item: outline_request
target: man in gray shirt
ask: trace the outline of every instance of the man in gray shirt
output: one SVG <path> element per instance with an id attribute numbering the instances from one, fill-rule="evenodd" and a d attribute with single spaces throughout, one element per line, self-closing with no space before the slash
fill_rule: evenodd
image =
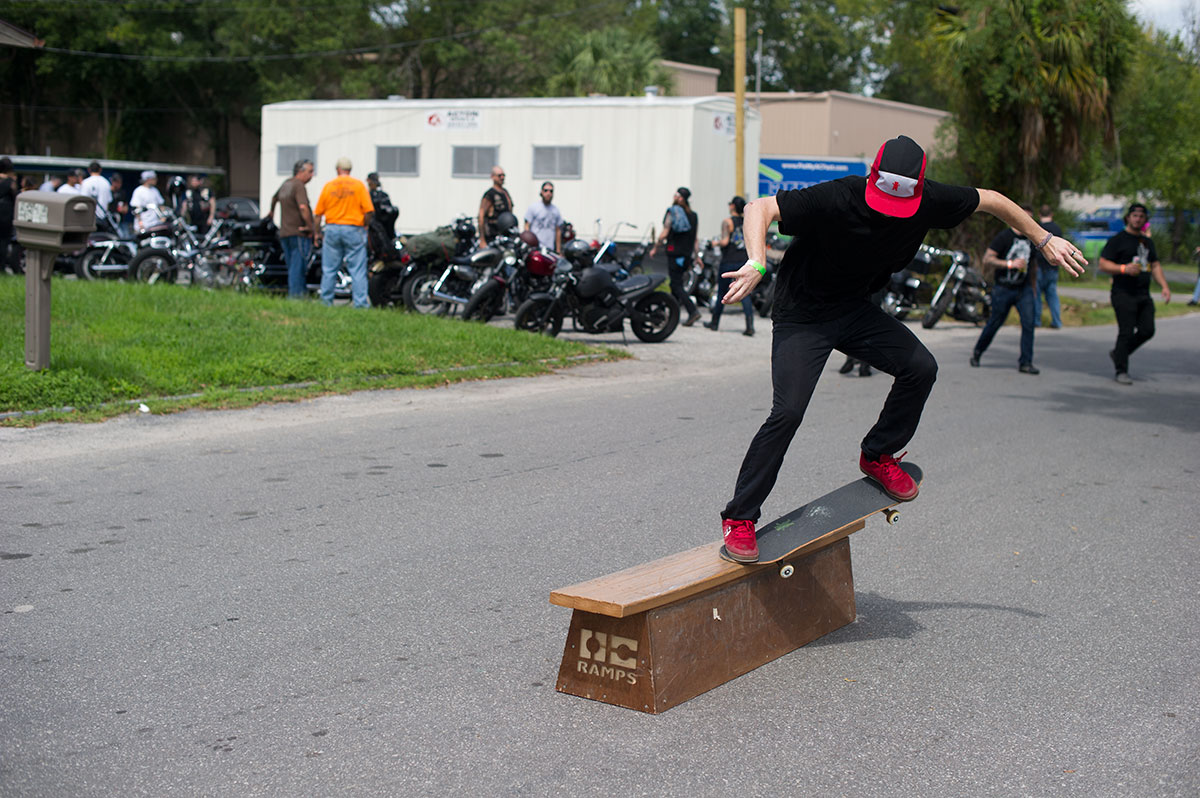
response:
<path id="1" fill-rule="evenodd" d="M 540 245 L 545 248 L 550 248 L 556 251 L 561 251 L 563 220 L 562 214 L 552 202 L 554 195 L 554 186 L 549 180 L 541 185 L 540 201 L 532 204 L 528 209 L 525 215 L 525 230 L 531 230 L 537 237 Z"/>

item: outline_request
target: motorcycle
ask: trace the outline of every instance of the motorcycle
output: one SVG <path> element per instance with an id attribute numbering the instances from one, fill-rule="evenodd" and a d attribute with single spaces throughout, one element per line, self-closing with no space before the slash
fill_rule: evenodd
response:
<path id="1" fill-rule="evenodd" d="M 74 258 L 73 271 L 79 279 L 94 280 L 109 277 L 122 277 L 127 275 L 129 264 L 137 253 L 140 240 L 148 235 L 123 240 L 116 232 L 118 228 L 118 219 L 109 211 L 105 209 L 97 231 L 89 234 L 87 246 Z"/>
<path id="2" fill-rule="evenodd" d="M 609 269 L 597 266 L 577 269 L 565 258 L 561 258 L 555 266 L 549 291 L 535 293 L 518 308 L 515 323 L 516 329 L 556 336 L 561 331 L 565 316 L 570 316 L 575 330 L 595 334 L 624 331 L 624 322 L 627 317 L 634 335 L 645 343 L 661 342 L 670 336 L 678 325 L 680 309 L 677 300 L 667 292 L 655 290 L 668 279 L 663 275 L 634 275 L 618 282 Z"/>
<path id="3" fill-rule="evenodd" d="M 422 314 L 453 315 L 459 307 L 467 305 L 471 296 L 497 269 L 516 235 L 517 220 L 514 215 L 506 212 L 498 217 L 497 228 L 500 232 L 489 245 L 478 249 L 468 255 L 457 255 L 446 260 L 440 271 L 430 270 L 416 274 L 403 283 L 402 289 L 405 306 Z"/>
<path id="4" fill-rule="evenodd" d="M 548 278 L 553 272 L 557 257 L 540 249 L 536 235 L 529 231 L 524 231 L 515 239 L 505 239 L 506 247 L 496 270 L 490 277 L 478 283 L 463 311 L 463 319 L 486 321 L 511 309 L 517 309 L 534 291 L 545 291 L 549 286 Z"/>
<path id="5" fill-rule="evenodd" d="M 368 274 L 368 293 L 373 307 L 404 306 L 410 310 L 423 311 L 415 303 L 418 298 L 428 293 L 429 285 L 410 285 L 413 281 L 432 276 L 436 280 L 449 258 L 461 256 L 470 252 L 476 239 L 476 229 L 472 220 L 466 216 L 458 218 L 454 225 L 442 226 L 431 232 L 407 237 L 403 242 L 397 240 L 393 242 L 393 253 L 372 261 Z M 431 312 L 435 308 L 428 307 L 423 312 Z"/>
<path id="6" fill-rule="evenodd" d="M 990 296 L 988 292 L 988 284 L 981 273 L 970 266 L 970 259 L 966 252 L 940 249 L 929 247 L 928 252 L 934 257 L 950 257 L 951 264 L 935 291 L 929 308 L 922 318 L 922 327 L 931 329 L 944 314 L 954 319 L 978 324 L 986 320 L 990 313 Z"/>
<path id="7" fill-rule="evenodd" d="M 189 274 L 193 283 L 232 285 L 237 267 L 233 254 L 234 243 L 223 236 L 226 220 L 219 220 L 211 226 L 203 239 L 198 239 L 191 227 L 169 208 L 158 208 L 165 222 L 165 230 L 156 229 L 143 239 L 143 247 L 129 263 L 128 270 L 130 278 L 145 283 L 176 282 L 181 272 Z"/>
<path id="8" fill-rule="evenodd" d="M 720 300 L 716 295 L 719 286 L 721 251 L 712 241 L 706 241 L 698 257 L 694 259 L 691 268 L 686 271 L 683 278 L 683 288 L 685 292 L 695 297 L 696 305 L 711 310 L 714 302 Z"/>
<path id="9" fill-rule="evenodd" d="M 905 320 L 910 313 L 919 309 L 918 294 L 923 292 L 928 286 L 921 278 L 929 271 L 933 261 L 933 256 L 930 252 L 931 248 L 922 244 L 918 251 L 908 266 L 900 271 L 892 274 L 881 301 L 881 307 L 890 315 L 899 320 Z"/>

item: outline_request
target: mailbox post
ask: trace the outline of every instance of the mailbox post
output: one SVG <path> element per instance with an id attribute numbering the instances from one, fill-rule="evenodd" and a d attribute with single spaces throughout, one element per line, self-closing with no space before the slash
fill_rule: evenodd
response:
<path id="1" fill-rule="evenodd" d="M 91 196 L 73 194 L 32 191 L 18 195 L 14 217 L 14 226 L 18 241 L 26 250 L 25 343 L 25 364 L 32 370 L 42 370 L 50 365 L 50 320 L 51 278 L 55 257 L 60 253 L 81 249 L 86 245 L 88 234 L 95 229 L 95 201 Z"/>

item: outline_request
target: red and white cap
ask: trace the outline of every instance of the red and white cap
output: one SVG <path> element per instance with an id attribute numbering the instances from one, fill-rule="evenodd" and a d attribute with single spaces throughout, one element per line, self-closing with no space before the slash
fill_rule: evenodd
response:
<path id="1" fill-rule="evenodd" d="M 926 162 L 925 154 L 921 147 L 909 137 L 901 135 L 884 143 L 879 150 L 870 172 L 865 189 L 865 199 L 869 207 L 888 216 L 906 218 L 913 216 L 919 208 L 923 191 Z"/>

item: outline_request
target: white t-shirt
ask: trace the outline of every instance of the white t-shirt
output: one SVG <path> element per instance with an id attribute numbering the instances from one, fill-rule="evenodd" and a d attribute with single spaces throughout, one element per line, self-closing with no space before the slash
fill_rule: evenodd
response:
<path id="1" fill-rule="evenodd" d="M 139 230 L 144 230 L 155 225 L 163 218 L 157 209 L 148 206 L 165 206 L 165 201 L 156 187 L 147 186 L 143 184 L 134 189 L 130 201 L 130 206 L 137 214 L 137 222 Z"/>
<path id="2" fill-rule="evenodd" d="M 547 204 L 539 200 L 530 205 L 525 215 L 525 221 L 530 224 L 530 229 L 537 237 L 541 246 L 546 248 L 553 249 L 556 243 L 556 230 L 563 225 L 563 218 L 558 208 L 552 204 Z"/>
<path id="3" fill-rule="evenodd" d="M 79 186 L 74 186 L 68 183 L 64 183 L 57 189 L 57 193 L 74 194 L 80 194 L 82 193 Z"/>
<path id="4" fill-rule="evenodd" d="M 85 195 L 93 197 L 96 201 L 96 216 L 103 219 L 113 198 L 109 181 L 99 174 L 93 174 L 83 180 L 80 186 L 81 192 Z"/>

